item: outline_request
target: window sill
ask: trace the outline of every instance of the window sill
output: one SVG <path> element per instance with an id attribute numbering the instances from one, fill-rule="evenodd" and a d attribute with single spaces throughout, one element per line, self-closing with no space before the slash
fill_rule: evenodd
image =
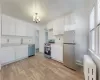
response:
<path id="1" fill-rule="evenodd" d="M 100 55 L 98 55 L 91 50 L 89 48 L 89 50 L 91 53 L 90 54 L 94 55 L 96 58 L 100 60 Z"/>

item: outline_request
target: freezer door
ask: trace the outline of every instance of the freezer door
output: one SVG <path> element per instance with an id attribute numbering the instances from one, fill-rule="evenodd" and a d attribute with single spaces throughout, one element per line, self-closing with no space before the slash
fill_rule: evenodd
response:
<path id="1" fill-rule="evenodd" d="M 75 61 L 76 63 L 75 58 L 75 47 L 74 49 L 75 45 L 71 44 L 64 44 L 63 47 L 64 45 L 63 58 L 64 64 L 65 66 L 74 70 L 76 70 L 76 64 Z"/>
<path id="2" fill-rule="evenodd" d="M 69 31 L 66 31 L 64 34 L 64 43 L 75 43 L 75 31 L 73 30 Z"/>

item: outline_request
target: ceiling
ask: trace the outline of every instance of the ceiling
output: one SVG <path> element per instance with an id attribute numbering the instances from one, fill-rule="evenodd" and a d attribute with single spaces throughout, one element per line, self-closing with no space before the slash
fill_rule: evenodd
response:
<path id="1" fill-rule="evenodd" d="M 80 8 L 80 7 L 84 6 L 85 0 L 36 0 L 37 6 L 35 10 L 35 0 L 0 0 L 0 2 L 2 6 L 2 13 L 6 14 L 10 16 L 16 17 L 16 18 L 24 20 L 29 22 L 33 22 L 32 19 L 33 14 L 35 11 L 36 10 L 38 12 L 41 19 L 41 22 L 38 24 L 44 24 L 51 20 L 56 19 L 58 17 L 69 13 L 76 9 Z"/>

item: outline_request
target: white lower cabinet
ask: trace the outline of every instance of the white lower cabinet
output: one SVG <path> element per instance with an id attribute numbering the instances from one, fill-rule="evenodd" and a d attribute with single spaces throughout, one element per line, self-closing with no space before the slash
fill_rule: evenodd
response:
<path id="1" fill-rule="evenodd" d="M 28 57 L 28 45 L 24 45 L 20 46 L 16 46 L 15 48 L 15 52 L 16 60 L 20 60 Z"/>
<path id="2" fill-rule="evenodd" d="M 4 47 L 0 49 L 0 63 L 4 65 L 5 64 L 11 63 L 11 62 L 15 61 L 15 52 L 13 48 L 11 47 Z"/>
<path id="3" fill-rule="evenodd" d="M 20 60 L 28 57 L 28 45 L 23 45 L 21 46 L 17 46 L 13 47 L 15 46 L 11 47 L 4 47 L 0 49 L 0 64 L 4 65 L 7 64 Z"/>
<path id="4" fill-rule="evenodd" d="M 52 44 L 51 47 L 51 55 L 52 59 L 57 60 L 55 61 L 63 62 L 63 46 L 59 44 Z"/>

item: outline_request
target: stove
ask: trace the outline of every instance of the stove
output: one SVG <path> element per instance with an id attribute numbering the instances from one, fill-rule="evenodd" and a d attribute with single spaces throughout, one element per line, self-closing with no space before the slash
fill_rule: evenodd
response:
<path id="1" fill-rule="evenodd" d="M 45 43 L 44 48 L 44 56 L 47 58 L 51 58 L 51 44 L 49 43 Z"/>

